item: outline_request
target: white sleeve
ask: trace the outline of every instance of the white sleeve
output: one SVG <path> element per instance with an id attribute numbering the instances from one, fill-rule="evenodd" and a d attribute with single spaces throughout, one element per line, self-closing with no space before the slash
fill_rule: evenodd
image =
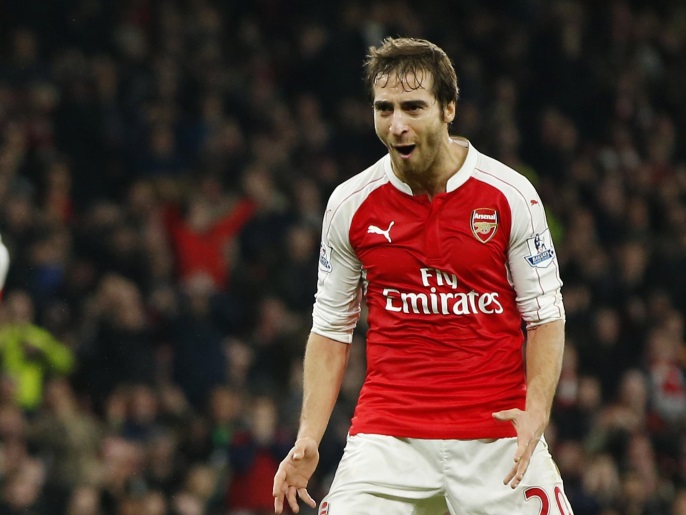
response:
<path id="1" fill-rule="evenodd" d="M 9 253 L 6 247 L 0 237 L 0 295 L 4 287 L 9 267 L 10 262 Z"/>
<path id="2" fill-rule="evenodd" d="M 534 326 L 557 320 L 564 320 L 565 315 L 561 292 L 562 282 L 560 277 L 558 261 L 542 203 L 533 186 L 527 184 L 526 196 L 517 196 L 511 199 L 512 217 L 512 227 L 508 260 L 509 268 L 519 310 L 528 327 Z"/>
<path id="3" fill-rule="evenodd" d="M 358 321 L 360 314 L 362 267 L 350 244 L 349 235 L 351 216 L 347 209 L 341 209 L 339 195 L 335 191 L 330 198 L 324 217 L 319 260 L 317 290 L 313 312 L 313 324 L 312 331 L 328 338 L 345 343 L 351 343 L 353 331 Z"/>

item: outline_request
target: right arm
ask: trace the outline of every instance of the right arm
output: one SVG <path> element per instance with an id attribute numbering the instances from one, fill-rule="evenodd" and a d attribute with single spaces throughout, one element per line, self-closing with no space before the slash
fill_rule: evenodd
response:
<path id="1" fill-rule="evenodd" d="M 348 359 L 353 332 L 359 318 L 360 310 L 362 266 L 353 249 L 349 239 L 350 220 L 356 204 L 342 204 L 351 198 L 349 188 L 339 188 L 331 196 L 324 215 L 319 261 L 317 292 L 313 312 L 313 328 L 308 341 L 304 358 L 303 399 L 298 435 L 294 447 L 280 465 L 274 479 L 273 490 L 275 513 L 283 513 L 284 497 L 294 512 L 299 513 L 298 496 L 313 508 L 317 505 L 305 489 L 319 461 L 318 447 L 322 439 L 338 396 Z"/>
<path id="2" fill-rule="evenodd" d="M 303 398 L 298 439 L 309 438 L 315 441 L 318 447 L 327 426 L 340 389 L 349 356 L 350 344 L 342 343 L 312 332 L 308 340 L 304 361 Z"/>
<path id="3" fill-rule="evenodd" d="M 282 462 L 274 479 L 273 494 L 275 498 L 275 513 L 282 513 L 285 498 L 295 513 L 299 511 L 297 497 L 303 499 L 308 505 L 315 507 L 316 503 L 307 491 L 307 484 L 319 461 L 318 448 L 327 426 L 339 392 L 348 360 L 350 345 L 326 337 L 312 332 L 308 340 L 304 361 L 303 400 L 298 436 L 293 448 Z"/>

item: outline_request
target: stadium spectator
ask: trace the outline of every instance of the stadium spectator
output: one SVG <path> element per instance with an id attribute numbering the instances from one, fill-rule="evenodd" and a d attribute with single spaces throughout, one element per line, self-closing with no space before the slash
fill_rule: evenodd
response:
<path id="1" fill-rule="evenodd" d="M 25 291 L 15 290 L 8 294 L 3 307 L 8 313 L 0 331 L 0 355 L 2 362 L 2 372 L 8 376 L 13 383 L 16 390 L 16 400 L 24 410 L 33 411 L 40 407 L 46 380 L 52 376 L 62 376 L 67 374 L 74 368 L 74 355 L 71 349 L 55 339 L 49 332 L 35 324 L 35 313 L 32 299 Z"/>

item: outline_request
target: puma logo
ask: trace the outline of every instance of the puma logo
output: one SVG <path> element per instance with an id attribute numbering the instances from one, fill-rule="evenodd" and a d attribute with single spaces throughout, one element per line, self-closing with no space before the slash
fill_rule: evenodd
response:
<path id="1" fill-rule="evenodd" d="M 376 226 L 372 225 L 371 224 L 368 228 L 368 233 L 379 234 L 385 236 L 389 243 L 392 241 L 390 235 L 390 231 L 393 225 L 394 225 L 394 221 L 392 221 L 389 226 L 387 230 L 383 230 Z"/>

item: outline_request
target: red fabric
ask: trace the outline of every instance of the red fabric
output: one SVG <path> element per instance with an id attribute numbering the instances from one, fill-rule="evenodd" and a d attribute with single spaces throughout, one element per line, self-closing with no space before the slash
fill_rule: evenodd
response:
<path id="1" fill-rule="evenodd" d="M 390 183 L 375 190 L 357 210 L 350 225 L 350 242 L 366 269 L 368 314 L 367 351 L 368 375 L 361 391 L 350 434 L 370 433 L 429 438 L 495 438 L 516 436 L 512 424 L 494 420 L 490 413 L 505 409 L 524 408 L 526 391 L 522 350 L 523 338 L 515 296 L 506 273 L 507 253 L 510 236 L 511 214 L 509 202 L 498 190 L 480 181 L 470 181 L 454 192 L 438 194 L 432 202 L 425 196 L 412 196 L 401 193 Z M 469 223 L 472 210 L 490 206 L 499 213 L 500 227 L 487 246 L 473 235 Z M 400 292 L 425 292 L 440 313 L 440 322 L 424 313 L 400 313 Z M 393 219 L 393 241 L 403 244 L 379 245 L 380 236 L 369 232 L 370 221 L 376 221 L 385 229 Z M 397 290 L 394 311 L 387 309 L 388 300 L 383 288 Z M 458 308 L 470 315 L 450 317 L 442 312 Z M 466 297 L 469 292 L 479 292 L 479 296 Z M 447 279 L 458 282 L 456 290 Z M 425 279 L 419 272 L 426 269 Z M 393 262 L 392 269 L 384 264 Z"/>
<path id="2" fill-rule="evenodd" d="M 212 277 L 217 287 L 224 288 L 228 285 L 228 274 L 229 264 L 226 258 L 224 249 L 227 243 L 236 236 L 253 215 L 255 208 L 254 202 L 248 200 L 241 200 L 233 209 L 220 219 L 206 233 L 199 233 L 193 230 L 181 217 L 177 210 L 168 210 L 167 215 L 167 225 L 169 229 L 176 256 L 179 275 L 182 280 L 202 271 Z"/>

